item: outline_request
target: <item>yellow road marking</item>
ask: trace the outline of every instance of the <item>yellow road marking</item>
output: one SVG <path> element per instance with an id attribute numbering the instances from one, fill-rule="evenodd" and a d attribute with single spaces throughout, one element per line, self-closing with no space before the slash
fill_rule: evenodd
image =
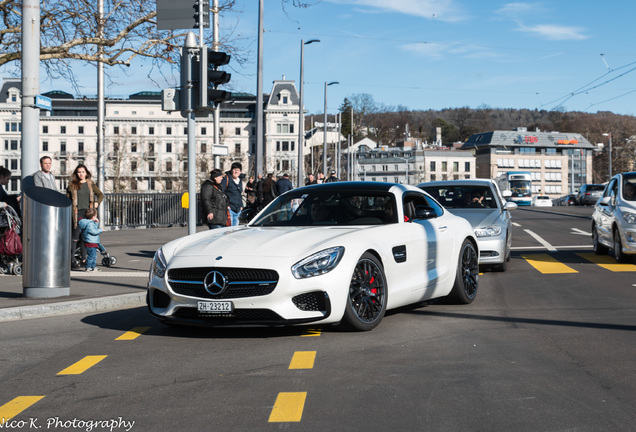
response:
<path id="1" fill-rule="evenodd" d="M 56 375 L 66 375 L 81 374 L 107 357 L 106 355 L 95 355 L 93 356 L 86 356 L 81 360 L 61 371 Z"/>
<path id="2" fill-rule="evenodd" d="M 151 328 L 149 327 L 136 327 L 115 339 L 117 340 L 133 340 L 135 339 L 145 332 Z"/>
<path id="3" fill-rule="evenodd" d="M 26 409 L 40 400 L 46 396 L 20 396 L 15 398 L 9 402 L 0 407 L 0 426 Z"/>
<path id="4" fill-rule="evenodd" d="M 636 272 L 636 265 L 632 264 L 619 263 L 612 257 L 605 255 L 597 255 L 593 253 L 578 253 L 577 255 L 593 263 L 598 265 L 603 268 L 615 272 Z"/>
<path id="5" fill-rule="evenodd" d="M 298 351 L 294 353 L 294 354 L 292 359 L 290 363 L 289 369 L 311 369 L 313 368 L 316 355 L 316 351 Z"/>
<path id="6" fill-rule="evenodd" d="M 301 337 L 309 337 L 320 336 L 321 334 L 321 329 L 307 329 L 307 330 L 303 335 L 302 333 Z"/>
<path id="7" fill-rule="evenodd" d="M 522 255 L 523 260 L 524 259 L 536 269 L 540 272 L 544 274 L 578 273 L 579 272 L 566 265 L 558 261 L 549 254 L 534 254 L 530 255 Z"/>
<path id="8" fill-rule="evenodd" d="M 269 422 L 300 422 L 302 415 L 307 394 L 307 392 L 282 392 L 279 393 L 269 418 Z"/>

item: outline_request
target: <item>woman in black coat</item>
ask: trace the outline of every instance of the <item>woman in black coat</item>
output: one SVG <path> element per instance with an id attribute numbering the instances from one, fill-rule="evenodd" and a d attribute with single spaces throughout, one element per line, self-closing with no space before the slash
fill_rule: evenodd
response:
<path id="1" fill-rule="evenodd" d="M 201 200 L 203 216 L 204 220 L 210 229 L 220 228 L 227 226 L 228 210 L 229 200 L 220 188 L 223 175 L 222 170 L 215 169 L 210 172 L 210 178 L 205 181 L 201 188 Z"/>

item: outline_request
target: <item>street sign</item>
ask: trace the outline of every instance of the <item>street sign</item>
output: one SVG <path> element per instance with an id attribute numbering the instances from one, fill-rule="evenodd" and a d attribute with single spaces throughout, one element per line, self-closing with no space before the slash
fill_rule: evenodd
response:
<path id="1" fill-rule="evenodd" d="M 47 110 L 52 110 L 52 102 L 51 98 L 40 95 L 36 95 L 34 104 L 36 108 L 39 108 Z"/>
<path id="2" fill-rule="evenodd" d="M 174 30 L 198 28 L 197 20 L 193 7 L 197 2 L 196 0 L 188 1 L 162 0 L 156 0 L 157 10 L 157 30 Z M 203 28 L 209 28 L 209 15 L 210 9 L 209 2 L 204 2 L 204 15 L 208 13 L 208 20 L 203 22 Z"/>

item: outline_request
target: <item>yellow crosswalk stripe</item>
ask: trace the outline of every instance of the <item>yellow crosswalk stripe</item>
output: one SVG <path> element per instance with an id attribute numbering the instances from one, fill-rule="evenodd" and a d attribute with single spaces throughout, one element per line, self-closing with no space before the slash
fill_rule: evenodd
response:
<path id="1" fill-rule="evenodd" d="M 296 351 L 293 356 L 288 369 L 312 369 L 314 365 L 316 355 L 316 351 Z"/>
<path id="2" fill-rule="evenodd" d="M 597 255 L 593 253 L 577 253 L 577 255 L 607 270 L 614 272 L 636 272 L 636 265 L 632 264 L 623 263 L 619 263 L 612 257 L 605 255 Z"/>
<path id="3" fill-rule="evenodd" d="M 524 259 L 536 269 L 543 274 L 555 274 L 578 273 L 578 271 L 556 260 L 555 258 L 548 254 L 532 254 L 528 255 L 522 255 L 523 260 Z"/>
<path id="4" fill-rule="evenodd" d="M 46 396 L 20 396 L 1 406 L 0 407 L 0 428 L 8 421 Z"/>
<path id="5" fill-rule="evenodd" d="M 151 328 L 152 327 L 136 327 L 118 337 L 114 340 L 133 340 L 135 339 L 145 332 Z"/>
<path id="6" fill-rule="evenodd" d="M 92 356 L 86 356 L 81 360 L 61 371 L 56 375 L 68 375 L 81 374 L 107 357 L 106 355 L 94 355 Z"/>
<path id="7" fill-rule="evenodd" d="M 308 392 L 282 392 L 278 394 L 276 401 L 269 418 L 269 422 L 300 422 L 301 420 L 307 393 Z"/>

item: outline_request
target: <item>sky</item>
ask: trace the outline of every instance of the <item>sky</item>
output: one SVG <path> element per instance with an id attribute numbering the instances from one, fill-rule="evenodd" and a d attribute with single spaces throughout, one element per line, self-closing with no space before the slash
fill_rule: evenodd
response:
<path id="1" fill-rule="evenodd" d="M 636 52 L 633 47 L 636 4 L 630 2 L 578 0 L 515 2 L 481 0 L 322 0 L 307 8 L 297 8 L 287 3 L 283 8 L 280 0 L 264 0 L 263 91 L 268 94 L 275 79 L 300 80 L 300 41 L 321 40 L 304 47 L 305 108 L 310 113 L 323 113 L 325 82 L 339 82 L 327 88 L 328 113 L 336 112 L 346 98 L 363 94 L 371 95 L 376 103 L 387 107 L 420 110 L 468 107 L 473 108 L 506 108 L 595 112 L 610 111 L 619 114 L 636 115 Z M 247 52 L 247 64 L 230 63 L 232 90 L 256 94 L 257 70 L 258 0 L 237 0 L 240 12 L 221 17 L 220 37 L 236 39 Z M 142 66 L 131 66 L 127 72 L 113 71 L 107 83 L 106 97 L 119 97 L 145 90 L 157 91 L 175 85 L 177 78 L 168 74 L 148 79 Z M 65 82 L 43 82 L 41 92 L 56 89 L 74 92 Z M 84 82 L 82 90 L 88 97 L 98 94 L 92 82 L 94 67 Z"/>

